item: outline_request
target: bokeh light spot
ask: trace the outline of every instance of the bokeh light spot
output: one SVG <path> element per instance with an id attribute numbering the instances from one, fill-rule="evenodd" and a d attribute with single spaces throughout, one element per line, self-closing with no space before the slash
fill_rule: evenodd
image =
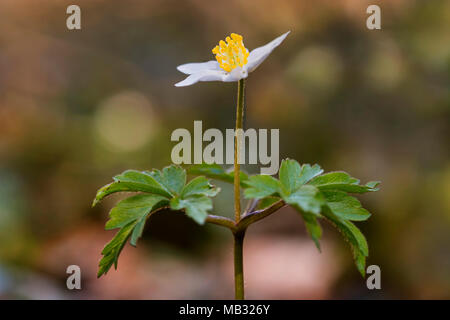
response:
<path id="1" fill-rule="evenodd" d="M 139 92 L 131 91 L 124 91 L 110 97 L 101 102 L 94 120 L 94 125 L 96 133 L 104 145 L 113 151 L 118 152 L 126 152 L 135 151 L 145 146 L 150 140 L 157 129 L 157 121 L 149 99 Z"/>

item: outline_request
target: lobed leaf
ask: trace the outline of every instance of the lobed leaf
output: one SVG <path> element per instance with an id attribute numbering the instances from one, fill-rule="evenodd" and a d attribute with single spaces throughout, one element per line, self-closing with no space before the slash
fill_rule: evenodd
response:
<path id="1" fill-rule="evenodd" d="M 360 185 L 358 179 L 352 177 L 348 174 L 344 172 L 331 172 L 316 177 L 311 180 L 309 184 L 313 185 L 320 189 L 321 191 L 326 190 L 338 190 L 346 192 L 355 193 L 363 193 L 373 191 L 378 191 L 375 187 L 379 182 L 370 182 L 365 185 Z"/>
<path id="2" fill-rule="evenodd" d="M 154 169 L 151 171 L 146 171 L 147 174 L 151 176 L 169 191 L 173 195 L 178 195 L 186 183 L 186 171 L 179 166 L 175 165 L 171 165 L 163 168 L 163 170 Z"/>
<path id="3" fill-rule="evenodd" d="M 299 181 L 300 174 L 301 172 L 301 168 L 299 164 L 296 160 L 286 159 L 282 161 L 279 171 L 279 179 L 283 188 L 284 193 L 289 194 L 293 192 L 301 185 Z"/>
<path id="4" fill-rule="evenodd" d="M 181 190 L 182 190 L 186 183 L 186 171 L 182 168 L 178 166 L 174 165 L 172 165 L 167 167 L 163 168 L 162 172 L 163 184 L 174 194 L 180 194 Z"/>
<path id="5" fill-rule="evenodd" d="M 300 187 L 297 191 L 287 196 L 283 196 L 283 200 L 288 204 L 300 210 L 318 215 L 320 214 L 322 205 L 325 203 L 323 196 L 315 186 L 305 185 Z"/>
<path id="6" fill-rule="evenodd" d="M 271 176 L 267 175 L 254 175 L 256 176 L 251 176 L 247 182 L 247 187 L 244 191 L 244 196 L 249 199 L 260 199 L 279 193 L 280 187 L 280 182 L 276 179 Z"/>
<path id="7" fill-rule="evenodd" d="M 368 219 L 371 214 L 367 210 L 363 208 L 359 200 L 353 197 L 342 191 L 334 190 L 328 190 L 322 192 L 325 197 L 328 206 L 333 213 L 340 218 L 355 221 L 363 221 Z"/>
<path id="8" fill-rule="evenodd" d="M 369 253 L 367 242 L 364 236 L 358 228 L 354 224 L 347 220 L 341 218 L 337 216 L 328 210 L 324 210 L 323 214 L 341 233 L 344 237 L 349 243 L 351 247 L 356 266 L 364 278 L 365 274 L 365 260 Z"/>
<path id="9" fill-rule="evenodd" d="M 115 181 L 99 189 L 94 200 L 93 205 L 94 206 L 104 198 L 114 193 L 119 192 L 143 192 L 156 194 L 171 198 L 172 194 L 161 183 L 156 180 L 152 176 L 147 173 L 134 170 L 127 170 L 121 174 L 116 176 L 112 179 Z"/>
<path id="10" fill-rule="evenodd" d="M 194 195 L 202 195 L 210 197 L 216 196 L 220 190 L 221 189 L 214 186 L 209 183 L 208 179 L 203 176 L 199 176 L 190 181 L 186 186 L 182 189 L 181 194 L 182 197 L 188 197 Z"/>
<path id="11" fill-rule="evenodd" d="M 170 202 L 170 208 L 174 210 L 185 210 L 187 216 L 188 216 L 201 225 L 205 223 L 208 213 L 207 211 L 212 209 L 212 200 L 205 196 L 198 195 L 194 195 L 187 198 L 182 199 L 178 197 L 172 198 Z"/>
<path id="12" fill-rule="evenodd" d="M 144 229 L 146 221 L 148 217 L 151 213 L 147 213 L 137 220 L 136 224 L 134 228 L 131 236 L 130 243 L 132 246 L 136 247 L 137 244 L 137 240 L 142 236 Z"/>
<path id="13" fill-rule="evenodd" d="M 299 177 L 296 179 L 298 179 L 297 183 L 302 185 L 307 183 L 308 182 L 313 178 L 323 173 L 323 169 L 317 164 L 316 164 L 312 166 L 308 164 L 303 164 L 305 165 L 302 165 Z"/>
<path id="14" fill-rule="evenodd" d="M 116 270 L 117 268 L 118 258 L 120 253 L 129 237 L 132 231 L 136 224 L 136 221 L 133 221 L 119 230 L 115 236 L 104 248 L 101 252 L 103 256 L 99 263 L 99 269 L 97 275 L 99 277 L 107 273 L 110 268 L 114 264 Z"/>
<path id="15" fill-rule="evenodd" d="M 215 196 L 220 190 L 209 183 L 205 177 L 197 177 L 186 184 L 186 171 L 179 166 L 171 165 L 160 170 L 156 170 L 140 172 L 135 170 L 128 170 L 113 178 L 114 182 L 102 188 L 98 192 L 94 201 L 94 205 L 110 194 L 123 191 L 134 192 L 143 192 L 120 201 L 110 212 L 110 219 L 106 222 L 105 230 L 120 228 L 116 235 L 105 247 L 102 251 L 103 256 L 99 263 L 98 277 L 107 273 L 113 264 L 117 267 L 118 256 L 129 238 L 131 244 L 135 246 L 143 231 L 148 217 L 162 207 L 167 206 L 175 210 L 182 210 L 198 223 L 203 224 L 207 216 L 207 211 L 212 209 L 212 201 L 209 197 Z"/>
<path id="16" fill-rule="evenodd" d="M 319 250 L 320 246 L 319 241 L 322 235 L 322 229 L 317 219 L 324 217 L 332 223 L 343 235 L 350 244 L 357 269 L 364 277 L 365 273 L 365 261 L 368 254 L 368 248 L 366 239 L 360 231 L 351 221 L 364 221 L 370 217 L 370 213 L 362 207 L 360 201 L 347 193 L 364 193 L 378 190 L 379 182 L 375 181 L 369 182 L 365 185 L 361 185 L 359 180 L 344 172 L 332 172 L 324 174 L 319 165 L 300 164 L 294 160 L 287 159 L 282 161 L 279 172 L 279 180 L 269 176 L 258 175 L 249 177 L 244 192 L 246 198 L 258 199 L 257 209 L 264 209 L 281 199 L 295 209 L 301 214 L 308 232 Z"/>
<path id="17" fill-rule="evenodd" d="M 311 237 L 319 251 L 321 251 L 321 249 L 319 241 L 322 235 L 322 229 L 315 215 L 308 212 L 299 211 L 300 215 L 301 214 L 305 223 L 306 228 Z"/>
<path id="18" fill-rule="evenodd" d="M 145 215 L 153 210 L 155 206 L 161 202 L 169 203 L 168 202 L 167 198 L 158 195 L 150 194 L 137 194 L 139 195 L 132 196 L 121 201 L 110 211 L 110 220 L 106 224 L 105 229 L 108 230 L 117 228 L 121 228 L 133 221 L 141 219 Z"/>
<path id="19" fill-rule="evenodd" d="M 139 194 L 120 201 L 110 212 L 110 219 L 106 224 L 105 229 L 108 230 L 117 228 L 121 228 L 116 235 L 105 247 L 102 252 L 103 256 L 99 264 L 99 268 L 98 277 L 106 273 L 114 263 L 117 269 L 117 263 L 120 252 L 131 234 L 130 243 L 135 246 L 138 239 L 141 236 L 147 217 L 161 207 L 168 204 L 168 199 L 160 195 L 150 194 Z"/>

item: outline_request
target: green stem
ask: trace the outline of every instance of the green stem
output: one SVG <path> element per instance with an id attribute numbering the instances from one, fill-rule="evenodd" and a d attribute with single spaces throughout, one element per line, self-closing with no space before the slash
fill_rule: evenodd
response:
<path id="1" fill-rule="evenodd" d="M 234 157 L 234 198 L 235 220 L 236 225 L 238 224 L 241 218 L 240 193 L 240 165 L 238 160 L 241 140 L 240 142 L 241 135 L 238 133 L 239 129 L 243 129 L 244 100 L 245 80 L 241 79 L 238 83 L 238 90 L 237 101 L 235 134 Z M 244 289 L 243 266 L 243 242 L 245 233 L 245 229 L 242 232 L 234 233 L 234 258 L 235 280 L 235 298 L 238 300 L 244 300 Z"/>
<path id="2" fill-rule="evenodd" d="M 238 134 L 238 130 L 243 128 L 244 99 L 245 82 L 244 78 L 238 81 L 238 94 L 237 99 L 236 118 L 235 133 L 234 156 L 234 197 L 235 219 L 237 224 L 240 220 L 240 215 L 241 211 L 240 202 L 240 165 L 238 160 L 239 156 L 239 151 L 241 140 Z"/>
<path id="3" fill-rule="evenodd" d="M 254 211 L 247 214 L 243 216 L 239 223 L 235 227 L 235 232 L 239 232 L 241 230 L 246 230 L 247 227 L 256 222 L 268 216 L 282 208 L 285 204 L 286 203 L 282 200 L 281 200 L 262 210 Z"/>
<path id="4" fill-rule="evenodd" d="M 206 221 L 208 223 L 209 223 L 225 227 L 229 229 L 233 232 L 236 230 L 236 226 L 235 222 L 231 219 L 229 218 L 210 214 L 210 215 L 207 216 Z"/>
<path id="5" fill-rule="evenodd" d="M 243 232 L 239 232 L 234 234 L 234 265 L 235 287 L 235 300 L 244 300 L 244 284 L 243 261 L 243 244 L 245 233 L 245 229 Z"/>

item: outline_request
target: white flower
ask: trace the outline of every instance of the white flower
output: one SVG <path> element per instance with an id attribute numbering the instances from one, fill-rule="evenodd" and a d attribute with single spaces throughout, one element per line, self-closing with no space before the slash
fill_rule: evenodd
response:
<path id="1" fill-rule="evenodd" d="M 175 84 L 176 87 L 188 86 L 196 83 L 200 81 L 219 81 L 228 82 L 239 81 L 240 79 L 247 78 L 248 74 L 256 69 L 270 54 L 276 47 L 280 45 L 290 32 L 290 30 L 267 44 L 255 49 L 250 52 L 245 47 L 243 43 L 243 39 L 240 35 L 233 33 L 225 41 L 221 40 L 218 45 L 212 51 L 216 57 L 216 61 L 211 61 L 199 63 L 189 63 L 178 66 L 177 69 L 181 72 L 189 75 L 186 79 Z"/>

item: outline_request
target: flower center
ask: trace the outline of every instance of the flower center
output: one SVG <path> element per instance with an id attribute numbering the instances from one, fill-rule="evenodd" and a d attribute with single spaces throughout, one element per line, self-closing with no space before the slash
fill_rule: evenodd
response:
<path id="1" fill-rule="evenodd" d="M 231 36 L 226 37 L 226 42 L 222 40 L 219 43 L 216 47 L 212 49 L 213 54 L 215 54 L 217 60 L 221 68 L 227 72 L 229 72 L 238 66 L 242 67 L 247 63 L 247 59 L 249 55 L 249 51 L 245 47 L 243 43 L 243 37 L 240 35 L 231 32 Z"/>

